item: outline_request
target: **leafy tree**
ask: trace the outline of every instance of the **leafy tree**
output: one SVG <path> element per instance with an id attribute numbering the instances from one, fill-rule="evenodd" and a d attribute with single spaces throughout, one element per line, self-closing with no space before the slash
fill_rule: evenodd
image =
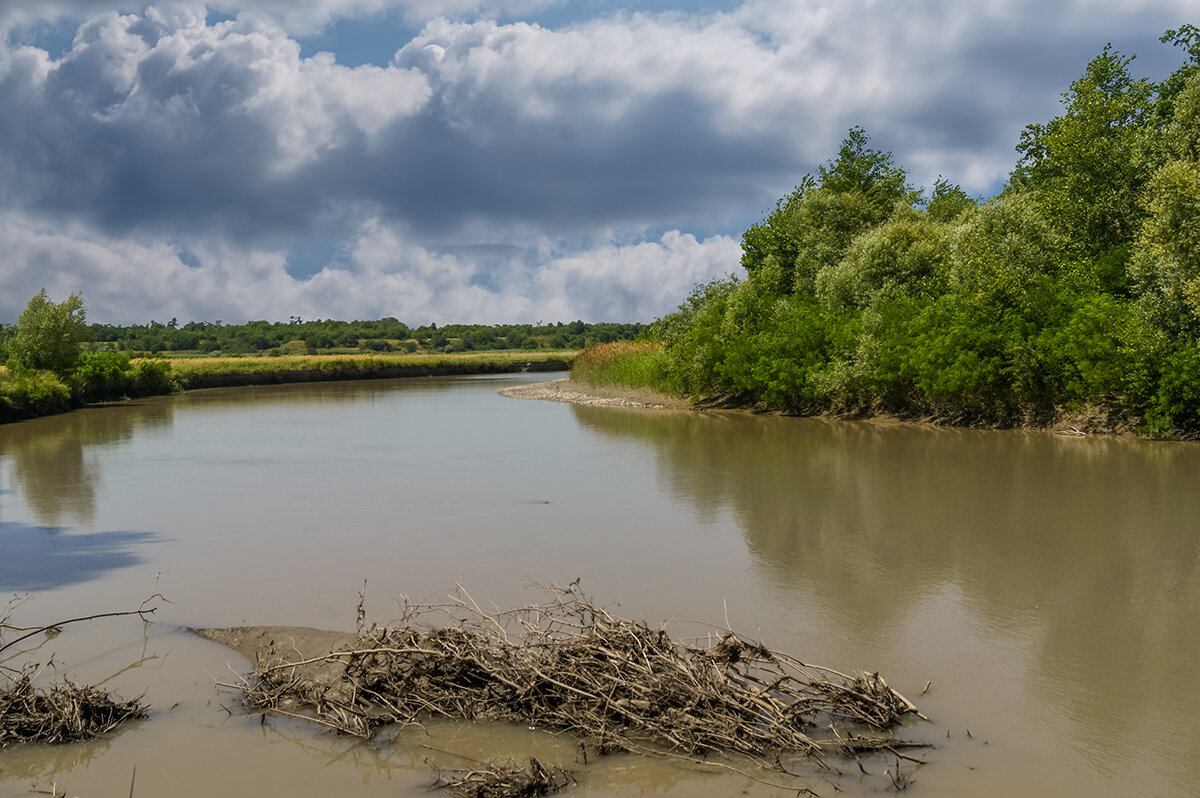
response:
<path id="1" fill-rule="evenodd" d="M 868 148 L 869 137 L 861 127 L 854 127 L 843 141 L 836 158 L 818 168 L 816 177 L 807 176 L 791 194 L 778 202 L 775 209 L 762 223 L 754 225 L 744 233 L 742 264 L 751 275 L 763 269 L 762 280 L 770 279 L 777 294 L 812 295 L 820 272 L 841 260 L 851 242 L 861 233 L 885 221 L 900 202 L 912 202 L 916 196 L 908 186 L 906 172 L 893 164 L 891 154 Z"/>
<path id="2" fill-rule="evenodd" d="M 86 335 L 84 302 L 77 292 L 61 303 L 55 304 L 48 299 L 44 288 L 29 303 L 17 322 L 15 334 L 8 345 L 8 368 L 16 370 L 47 370 L 63 376 L 73 369 L 79 358 L 79 345 Z"/>
<path id="3" fill-rule="evenodd" d="M 843 259 L 837 264 L 824 270 L 817 276 L 816 293 L 825 305 L 835 311 L 848 307 L 864 308 L 880 295 L 894 296 L 907 293 L 935 294 L 941 292 L 945 279 L 945 263 L 948 252 L 948 228 L 915 208 L 905 208 L 897 211 L 889 221 L 864 233 L 854 240 Z"/>
<path id="4" fill-rule="evenodd" d="M 910 197 L 911 192 L 905 171 L 893 163 L 891 154 L 872 149 L 867 146 L 870 138 L 861 126 L 850 129 L 839 149 L 837 158 L 818 168 L 818 187 L 838 193 L 861 193 L 884 214 L 888 213 L 897 202 Z"/>
<path id="5" fill-rule="evenodd" d="M 1121 57 L 1108 44 L 1100 55 L 1090 60 L 1084 73 L 1063 96 L 1064 114 L 1043 124 L 1031 124 L 1024 129 L 1017 149 L 1022 155 L 1010 181 L 1013 188 L 1033 191 L 1050 219 L 1054 220 L 1078 254 L 1091 258 L 1134 239 L 1143 216 L 1138 198 L 1152 171 L 1146 160 L 1150 149 L 1148 120 L 1154 105 L 1155 86 L 1146 79 L 1134 80 L 1127 69 L 1133 58 Z"/>
<path id="6" fill-rule="evenodd" d="M 1188 54 L 1188 60 L 1159 85 L 1153 120 L 1156 127 L 1164 127 L 1173 121 L 1175 114 L 1175 106 L 1177 99 L 1193 76 L 1200 70 L 1200 28 L 1186 23 L 1176 30 L 1167 30 L 1159 40 L 1164 43 L 1168 43 L 1184 49 Z"/>
<path id="7" fill-rule="evenodd" d="M 1177 98 L 1173 123 L 1166 134 L 1174 157 L 1159 168 L 1147 186 L 1143 198 L 1147 218 L 1142 230 L 1132 268 L 1141 284 L 1144 301 L 1167 327 L 1172 327 L 1171 319 L 1180 319 L 1185 305 L 1193 318 L 1183 323 L 1182 327 L 1193 327 L 1200 316 L 1200 73 L 1196 73 Z"/>
<path id="8" fill-rule="evenodd" d="M 953 222 L 978 204 L 974 199 L 970 197 L 956 184 L 952 184 L 946 179 L 940 176 L 935 183 L 932 195 L 925 208 L 930 217 L 936 221 L 946 223 Z"/>
<path id="9" fill-rule="evenodd" d="M 997 198 L 977 209 L 965 223 L 956 228 L 951 246 L 948 273 L 951 291 L 1002 307 L 1025 309 L 1030 307 L 1031 293 L 1057 273 L 1062 262 L 1062 243 L 1037 202 L 1026 193 Z"/>

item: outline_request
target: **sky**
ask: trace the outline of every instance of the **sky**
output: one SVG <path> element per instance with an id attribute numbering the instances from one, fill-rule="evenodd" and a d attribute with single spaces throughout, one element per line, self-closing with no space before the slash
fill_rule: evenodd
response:
<path id="1" fill-rule="evenodd" d="M 922 187 L 943 176 L 976 196 L 994 196 L 1014 165 L 1021 129 L 1059 113 L 1062 94 L 1107 43 L 1134 60 L 1132 73 L 1159 80 L 1181 64 L 1182 52 L 1158 42 L 1164 30 L 1197 20 L 1196 0 L 655 0 L 641 3 L 598 0 L 169 0 L 151 5 L 95 0 L 0 0 L 0 323 L 11 323 L 42 287 L 56 302 L 82 292 L 90 321 L 119 324 L 178 321 L 398 318 L 410 324 L 652 320 L 675 309 L 696 284 L 739 271 L 740 234 L 834 153 L 849 128 L 860 125 Z"/>

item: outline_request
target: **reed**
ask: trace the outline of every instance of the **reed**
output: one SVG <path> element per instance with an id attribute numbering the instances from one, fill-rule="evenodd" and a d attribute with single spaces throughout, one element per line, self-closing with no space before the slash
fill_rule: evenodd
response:
<path id="1" fill-rule="evenodd" d="M 647 388 L 670 394 L 677 393 L 671 380 L 666 352 L 662 343 L 653 341 L 620 341 L 588 347 L 577 355 L 572 365 L 571 379 L 590 385 Z"/>

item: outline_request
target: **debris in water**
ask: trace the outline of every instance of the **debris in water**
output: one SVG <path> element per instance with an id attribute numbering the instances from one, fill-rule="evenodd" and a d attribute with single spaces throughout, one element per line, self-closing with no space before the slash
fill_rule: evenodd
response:
<path id="1" fill-rule="evenodd" d="M 666 630 L 616 616 L 590 602 L 576 590 L 555 589 L 547 603 L 489 614 L 462 590 L 444 604 L 406 604 L 397 625 L 367 628 L 361 620 L 358 635 L 342 637 L 337 648 L 314 654 L 284 639 L 258 653 L 254 678 L 229 686 L 242 691 L 250 709 L 310 719 L 338 732 L 367 737 L 382 724 L 411 724 L 430 717 L 510 722 L 576 734 L 602 753 L 625 751 L 700 759 L 716 752 L 740 754 L 767 768 L 784 769 L 781 756 L 796 754 L 817 759 L 844 751 L 849 741 L 857 748 L 889 752 L 914 745 L 888 736 L 854 737 L 856 729 L 887 732 L 909 716 L 926 718 L 877 673 L 846 674 L 810 664 L 724 629 L 702 640 L 672 638 Z M 845 730 L 826 740 L 812 736 L 813 730 L 831 726 Z M 219 629 L 200 633 L 219 640 Z"/>
<path id="2" fill-rule="evenodd" d="M 439 771 L 433 787 L 443 788 L 457 798 L 533 798 L 552 794 L 562 790 L 574 782 L 568 771 L 542 765 L 537 759 L 530 757 L 527 766 L 510 763 L 472 770 Z"/>

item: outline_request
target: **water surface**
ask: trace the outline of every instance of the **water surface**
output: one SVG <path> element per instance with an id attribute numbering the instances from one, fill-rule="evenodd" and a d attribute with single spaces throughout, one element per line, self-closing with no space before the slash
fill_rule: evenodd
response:
<path id="1" fill-rule="evenodd" d="M 151 592 L 167 596 L 150 625 L 122 618 L 75 627 L 21 658 L 57 661 L 60 672 L 148 698 L 152 718 L 96 744 L 54 748 L 25 746 L 0 751 L 0 796 L 52 787 L 82 796 L 127 794 L 135 765 L 137 795 L 425 795 L 430 765 L 461 766 L 447 751 L 478 758 L 537 755 L 578 769 L 572 742 L 524 728 L 439 725 L 363 743 L 327 737 L 304 725 L 255 720 L 227 710 L 235 698 L 217 686 L 249 668 L 238 655 L 181 631 L 185 627 L 276 623 L 352 630 L 359 590 L 366 580 L 368 614 L 383 621 L 396 616 L 401 596 L 436 600 L 460 582 L 480 601 L 508 607 L 540 598 L 533 584 L 578 580 L 593 599 L 628 617 L 724 623 L 813 662 L 845 670 L 879 670 L 933 719 L 906 732 L 935 744 L 912 789 L 927 795 L 1184 795 L 1200 793 L 1200 694 L 1190 676 L 1200 656 L 1200 446 L 748 416 L 590 408 L 501 398 L 495 390 L 539 375 L 318 384 L 202 391 L 0 427 L 0 594 L 28 596 L 13 618 L 27 624 L 135 606 Z M 708 774 L 683 765 L 612 757 L 586 768 L 577 795 L 775 795 L 741 776 Z M 874 795 L 886 763 L 871 762 L 872 777 L 837 778 L 838 795 Z M 816 772 L 808 784 L 822 796 L 836 794 L 827 778 Z"/>

